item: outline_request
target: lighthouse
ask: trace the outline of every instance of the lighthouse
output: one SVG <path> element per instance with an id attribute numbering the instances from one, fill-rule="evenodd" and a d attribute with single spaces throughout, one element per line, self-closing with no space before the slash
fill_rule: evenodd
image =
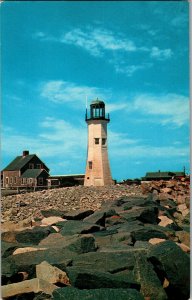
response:
<path id="1" fill-rule="evenodd" d="M 107 135 L 107 124 L 110 122 L 109 113 L 106 118 L 105 109 L 105 103 L 97 98 L 97 99 L 91 102 L 90 107 L 89 113 L 86 108 L 86 113 L 85 120 L 88 126 L 88 138 L 87 153 L 86 174 L 85 172 L 84 186 L 98 186 L 111 185 L 115 182 L 112 180 L 109 162 L 108 155 L 108 151 L 107 142 L 108 144 Z"/>

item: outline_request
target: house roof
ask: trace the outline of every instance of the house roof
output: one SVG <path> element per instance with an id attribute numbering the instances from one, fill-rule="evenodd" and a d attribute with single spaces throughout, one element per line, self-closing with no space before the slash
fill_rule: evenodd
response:
<path id="1" fill-rule="evenodd" d="M 183 176 L 186 174 L 183 172 L 173 172 L 167 171 L 169 172 L 147 172 L 145 177 L 148 178 L 159 178 L 168 177 L 172 177 L 176 175 L 179 176 Z"/>
<path id="2" fill-rule="evenodd" d="M 185 176 L 185 172 L 174 172 L 174 175 L 181 176 Z"/>
<path id="3" fill-rule="evenodd" d="M 45 172 L 49 175 L 47 171 L 43 169 L 44 170 L 40 169 L 27 169 L 21 176 L 21 178 L 36 178 L 43 172 Z"/>
<path id="4" fill-rule="evenodd" d="M 147 172 L 146 175 L 146 177 L 150 178 L 151 177 L 158 177 L 156 178 L 161 177 L 170 177 L 173 175 L 169 172 Z"/>
<path id="5" fill-rule="evenodd" d="M 22 169 L 22 167 L 23 167 L 29 162 L 31 162 L 29 161 L 37 155 L 35 154 L 28 154 L 30 155 L 22 156 L 17 156 L 8 166 L 3 169 L 3 171 L 14 171 Z M 45 164 L 43 163 L 46 167 L 49 170 Z"/>
<path id="6" fill-rule="evenodd" d="M 7 167 L 5 167 L 3 171 L 12 171 L 19 170 L 24 166 L 35 156 L 35 154 L 31 154 L 29 155 L 24 156 L 26 157 L 21 156 L 17 156 Z"/>

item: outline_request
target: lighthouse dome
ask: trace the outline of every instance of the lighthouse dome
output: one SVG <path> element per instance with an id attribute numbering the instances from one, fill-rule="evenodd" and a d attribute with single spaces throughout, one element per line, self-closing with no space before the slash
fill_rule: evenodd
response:
<path id="1" fill-rule="evenodd" d="M 91 104 L 92 105 L 105 105 L 105 103 L 97 98 L 97 99 L 92 101 Z"/>

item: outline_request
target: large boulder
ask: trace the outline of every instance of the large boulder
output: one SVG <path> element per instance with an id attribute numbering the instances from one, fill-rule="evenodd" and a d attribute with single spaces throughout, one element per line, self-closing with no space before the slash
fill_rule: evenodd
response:
<path id="1" fill-rule="evenodd" d="M 91 252 L 79 255 L 75 257 L 74 257 L 72 265 L 75 267 L 85 268 L 85 269 L 101 271 L 102 272 L 116 273 L 122 270 L 133 270 L 135 264 L 135 260 L 133 250 L 129 250 L 125 251 L 117 251 L 113 253 L 114 252 Z"/>
<path id="2" fill-rule="evenodd" d="M 20 231 L 14 232 L 16 242 L 21 243 L 33 245 L 37 245 L 40 241 L 46 237 L 51 233 L 57 232 L 50 226 L 46 226 L 48 227 L 35 227 L 31 229 L 27 229 Z M 2 239 L 4 239 L 4 234 L 2 234 Z"/>
<path id="3" fill-rule="evenodd" d="M 70 211 L 62 214 L 62 217 L 68 220 L 82 220 L 90 215 L 94 213 L 94 211 L 90 209 L 88 210 L 79 209 L 74 211 Z"/>
<path id="4" fill-rule="evenodd" d="M 53 292 L 53 299 L 56 300 L 72 299 L 75 300 L 85 299 L 94 300 L 144 300 L 143 296 L 136 290 L 134 289 L 114 289 L 110 288 L 92 289 L 87 290 L 85 289 L 81 290 L 76 288 L 68 287 L 64 288 L 62 288 L 58 289 Z"/>
<path id="5" fill-rule="evenodd" d="M 60 231 L 61 235 L 68 235 L 79 234 L 83 234 L 92 233 L 100 230 L 100 226 L 89 222 L 80 221 L 76 220 L 70 220 L 66 222 L 62 222 L 62 226 Z M 55 225 L 58 226 L 58 224 Z"/>
<path id="6" fill-rule="evenodd" d="M 156 228 L 152 227 L 144 227 L 140 229 L 132 231 L 131 236 L 134 244 L 137 241 L 147 241 L 151 239 L 152 238 L 158 238 L 167 239 L 167 237 L 165 233 L 157 227 Z"/>
<path id="7" fill-rule="evenodd" d="M 67 270 L 66 270 L 71 283 L 73 286 L 82 289 L 86 289 L 107 288 L 134 288 L 138 290 L 140 289 L 140 285 L 135 279 L 131 271 L 129 274 L 111 274 L 107 272 L 102 272 L 83 268 L 73 267 L 68 267 Z"/>
<path id="8" fill-rule="evenodd" d="M 80 235 L 78 234 L 72 235 L 68 235 L 64 236 L 59 233 L 54 233 L 52 234 L 51 234 L 46 238 L 42 240 L 39 244 L 39 246 L 41 246 L 49 248 L 61 248 L 75 252 L 79 254 L 94 251 L 98 250 L 97 249 L 97 245 L 96 245 L 94 236 L 91 234 L 84 234 Z"/>
<path id="9" fill-rule="evenodd" d="M 15 255 L 10 256 L 6 258 L 2 261 L 2 275 L 4 279 L 4 280 L 9 279 L 17 273 L 20 272 L 27 272 L 29 275 L 29 279 L 35 277 L 35 266 L 39 264 L 44 261 L 46 261 L 52 265 L 56 266 L 61 269 L 64 270 L 66 266 L 70 264 L 71 263 L 73 258 L 77 255 L 76 253 L 62 248 L 51 248 L 53 249 L 48 249 L 30 252 L 27 252 Z"/>
<path id="10" fill-rule="evenodd" d="M 131 221 L 138 220 L 144 223 L 148 223 L 157 224 L 158 220 L 158 209 L 155 207 L 132 207 L 134 208 L 121 212 L 119 212 L 119 216 L 120 216 L 127 220 L 127 221 Z"/>
<path id="11" fill-rule="evenodd" d="M 178 299 L 186 300 L 189 298 L 190 282 L 190 259 L 189 255 L 182 251 L 179 246 L 177 246 L 174 242 L 170 241 L 166 241 L 161 243 L 154 246 L 150 251 L 148 257 L 150 261 L 154 266 L 154 268 L 160 279 L 162 282 L 166 277 L 169 282 L 169 286 L 167 288 L 167 292 L 170 298 L 171 299 L 180 300 Z"/>
<path id="12" fill-rule="evenodd" d="M 82 253 L 93 252 L 97 250 L 97 247 L 95 243 L 95 239 L 93 235 L 89 234 L 84 234 L 86 235 L 82 235 L 73 240 L 66 248 L 67 249 L 73 252 L 80 254 Z"/>
<path id="13" fill-rule="evenodd" d="M 84 219 L 85 222 L 89 222 L 92 223 L 105 227 L 105 220 L 107 216 L 110 216 L 110 214 L 107 215 L 107 213 L 104 209 L 104 212 L 102 209 L 101 211 L 97 211 L 93 213 L 93 214 L 89 216 Z M 115 213 L 117 212 L 113 211 L 112 215 L 117 214 Z"/>
<path id="14" fill-rule="evenodd" d="M 134 271 L 135 277 L 140 284 L 141 284 L 141 288 L 140 292 L 142 293 L 145 298 L 149 297 L 150 300 L 167 300 L 168 298 L 166 293 L 162 286 L 161 282 L 157 276 L 155 272 L 151 263 L 147 261 L 147 257 L 143 251 L 141 252 L 135 252 L 135 266 Z"/>

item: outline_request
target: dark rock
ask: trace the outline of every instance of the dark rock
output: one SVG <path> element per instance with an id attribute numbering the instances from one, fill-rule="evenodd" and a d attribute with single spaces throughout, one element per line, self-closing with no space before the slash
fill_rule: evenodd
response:
<path id="1" fill-rule="evenodd" d="M 118 232 L 110 235 L 103 235 L 94 234 L 94 235 L 96 242 L 97 246 L 98 244 L 99 250 L 97 251 L 103 251 L 103 249 L 110 248 L 113 250 L 115 249 L 115 248 L 120 250 L 120 248 L 123 249 L 128 249 L 127 245 L 132 245 L 132 240 L 130 234 L 125 232 L 119 233 Z M 100 232 L 104 232 L 106 231 L 102 231 Z"/>
<path id="2" fill-rule="evenodd" d="M 87 222 L 99 225 L 105 227 L 105 220 L 106 216 L 107 216 L 105 211 L 99 211 L 95 212 L 91 215 L 85 218 L 84 221 Z"/>
<path id="3" fill-rule="evenodd" d="M 152 300 L 164 300 L 168 299 L 167 295 L 162 286 L 161 282 L 157 276 L 155 272 L 151 263 L 147 261 L 147 259 L 146 255 L 142 252 L 135 252 L 135 266 L 134 271 L 135 277 L 140 284 L 141 284 L 141 288 L 140 292 L 142 293 L 144 297 L 148 297 Z"/>
<path id="4" fill-rule="evenodd" d="M 52 248 L 63 248 L 63 252 L 65 249 L 81 254 L 79 253 L 84 253 L 94 251 L 98 250 L 97 249 L 97 247 L 95 243 L 95 239 L 93 235 L 89 234 L 83 235 L 75 234 L 77 235 L 69 235 L 63 236 L 59 233 L 53 233 L 39 243 L 39 246 L 43 247 Z"/>
<path id="5" fill-rule="evenodd" d="M 95 232 L 92 234 L 96 237 L 99 237 L 110 236 L 118 232 L 119 231 L 115 228 L 108 228 L 105 230 L 103 230 Z"/>
<path id="6" fill-rule="evenodd" d="M 134 248 L 141 249 L 150 249 L 152 246 L 149 242 L 145 241 L 136 241 L 134 245 Z"/>
<path id="7" fill-rule="evenodd" d="M 138 220 L 144 223 L 155 224 L 157 224 L 158 218 L 158 209 L 155 207 L 135 207 L 127 211 L 118 214 L 124 218 L 128 221 L 131 221 Z"/>
<path id="8" fill-rule="evenodd" d="M 27 300 L 25 299 L 30 300 L 44 300 L 53 299 L 51 295 L 46 294 L 42 292 L 36 293 L 32 292 L 30 293 L 26 293 L 18 295 L 11 297 L 9 297 L 9 300 Z"/>
<path id="9" fill-rule="evenodd" d="M 131 221 L 127 222 L 127 220 L 125 223 L 121 224 L 114 225 L 110 227 L 111 231 L 112 229 L 116 229 L 119 232 L 123 232 L 130 233 L 135 230 L 140 230 L 138 229 L 144 228 L 144 224 L 141 222 L 137 220 L 133 221 Z"/>
<path id="10" fill-rule="evenodd" d="M 80 234 L 92 233 L 100 230 L 100 226 L 98 225 L 87 222 L 75 220 L 70 220 L 66 222 L 62 222 L 62 226 L 60 233 L 63 235 L 67 235 Z M 56 227 L 57 225 L 58 223 L 56 223 Z"/>
<path id="11" fill-rule="evenodd" d="M 128 269 L 129 270 L 133 270 L 135 262 L 133 251 L 129 250 L 125 251 L 120 251 L 115 253 L 111 252 L 91 252 L 74 257 L 73 262 L 73 266 L 87 269 L 91 270 L 95 270 L 99 271 L 104 272 L 116 273 L 122 270 Z"/>
<path id="12" fill-rule="evenodd" d="M 41 213 L 45 218 L 54 216 L 61 217 L 67 212 L 65 211 L 61 211 L 53 209 L 49 209 L 47 210 L 42 210 L 40 211 Z"/>
<path id="13" fill-rule="evenodd" d="M 27 229 L 22 231 L 17 232 L 16 235 L 16 241 L 20 243 L 30 244 L 33 245 L 37 245 L 40 241 L 46 237 L 51 233 L 57 232 L 50 226 L 46 226 L 48 227 L 35 227 L 31 229 Z"/>
<path id="14" fill-rule="evenodd" d="M 95 243 L 95 239 L 93 235 L 89 234 L 85 235 L 81 235 L 80 237 L 78 237 L 65 248 L 71 251 L 79 254 L 83 253 L 92 252 L 97 250 L 97 247 Z"/>
<path id="15" fill-rule="evenodd" d="M 90 215 L 94 213 L 94 211 L 92 210 L 76 210 L 74 211 L 70 211 L 62 214 L 62 218 L 69 220 L 82 220 Z"/>
<path id="16" fill-rule="evenodd" d="M 131 234 L 133 242 L 137 241 L 138 240 L 143 241 L 147 241 L 152 238 L 170 239 L 174 239 L 175 238 L 175 234 L 174 231 L 168 228 L 157 225 L 145 225 L 143 228 L 135 230 L 132 231 Z"/>
<path id="17" fill-rule="evenodd" d="M 127 201 L 125 205 L 123 205 L 123 210 L 129 210 L 135 207 L 151 207 L 155 206 L 156 208 L 157 204 L 156 202 L 151 200 L 151 197 L 144 198 L 140 197 L 134 197 L 136 198 L 131 198 Z"/>
<path id="18" fill-rule="evenodd" d="M 5 258 L 12 254 L 16 249 L 21 247 L 21 244 L 17 243 L 11 243 L 3 241 L 1 241 L 1 257 L 4 258 Z"/>
<path id="19" fill-rule="evenodd" d="M 63 248 L 69 245 L 76 237 L 75 235 L 73 236 L 63 236 L 59 233 L 52 233 L 42 240 L 40 242 L 38 245 L 42 247 L 48 248 Z"/>
<path id="20" fill-rule="evenodd" d="M 151 250 L 148 256 L 150 261 L 154 266 L 156 272 L 161 281 L 165 278 L 167 278 L 169 282 L 169 286 L 166 290 L 170 298 L 171 299 L 180 300 L 178 299 L 186 300 L 189 298 L 190 282 L 190 257 L 177 246 L 174 242 L 170 241 L 166 241 L 161 243 L 154 246 Z"/>
<path id="21" fill-rule="evenodd" d="M 64 288 L 56 289 L 53 293 L 53 299 L 56 300 L 70 299 L 77 300 L 83 299 L 98 300 L 144 300 L 143 296 L 136 290 L 134 289 L 117 289 L 107 288 L 95 289 L 85 290 L 87 289 L 81 290 L 70 287 L 66 287 Z"/>
<path id="22" fill-rule="evenodd" d="M 41 262 L 45 261 L 62 269 L 71 263 L 73 258 L 77 255 L 76 253 L 65 249 L 65 251 L 61 248 L 53 248 L 55 249 L 50 249 L 28 252 L 10 256 L 6 258 L 2 261 L 2 276 L 9 278 L 15 274 L 19 272 L 27 272 L 29 275 L 29 279 L 35 277 L 35 267 L 36 265 L 41 263 Z"/>
<path id="23" fill-rule="evenodd" d="M 25 299 L 29 300 L 33 300 L 37 298 L 33 298 L 35 297 L 35 293 L 33 292 L 30 293 L 25 293 L 13 296 L 8 298 L 10 300 L 27 300 Z M 44 300 L 46 299 L 45 297 Z M 49 299 L 51 298 L 46 298 Z"/>
<path id="24" fill-rule="evenodd" d="M 151 228 L 153 229 L 149 228 L 144 227 L 144 228 L 134 231 L 131 234 L 133 242 L 140 240 L 141 241 L 147 241 L 152 238 L 158 238 L 167 239 L 167 238 L 166 234 L 161 231 L 157 229 Z"/>
<path id="25" fill-rule="evenodd" d="M 133 288 L 139 290 L 141 285 L 137 283 L 134 278 L 132 272 L 129 273 L 131 274 L 122 275 L 124 274 L 112 274 L 105 272 L 100 272 L 93 270 L 87 270 L 83 268 L 69 267 L 66 270 L 68 276 L 72 285 L 73 286 L 77 288 L 84 289 L 110 288 Z"/>
<path id="26" fill-rule="evenodd" d="M 133 196 L 124 196 L 126 197 L 122 197 L 118 199 L 113 202 L 113 206 L 121 207 L 120 206 L 126 207 L 126 209 L 128 209 L 132 207 L 137 206 L 146 205 L 147 202 L 150 201 L 148 197 L 144 196 L 138 196 L 140 197 L 136 196 L 132 197 Z"/>

